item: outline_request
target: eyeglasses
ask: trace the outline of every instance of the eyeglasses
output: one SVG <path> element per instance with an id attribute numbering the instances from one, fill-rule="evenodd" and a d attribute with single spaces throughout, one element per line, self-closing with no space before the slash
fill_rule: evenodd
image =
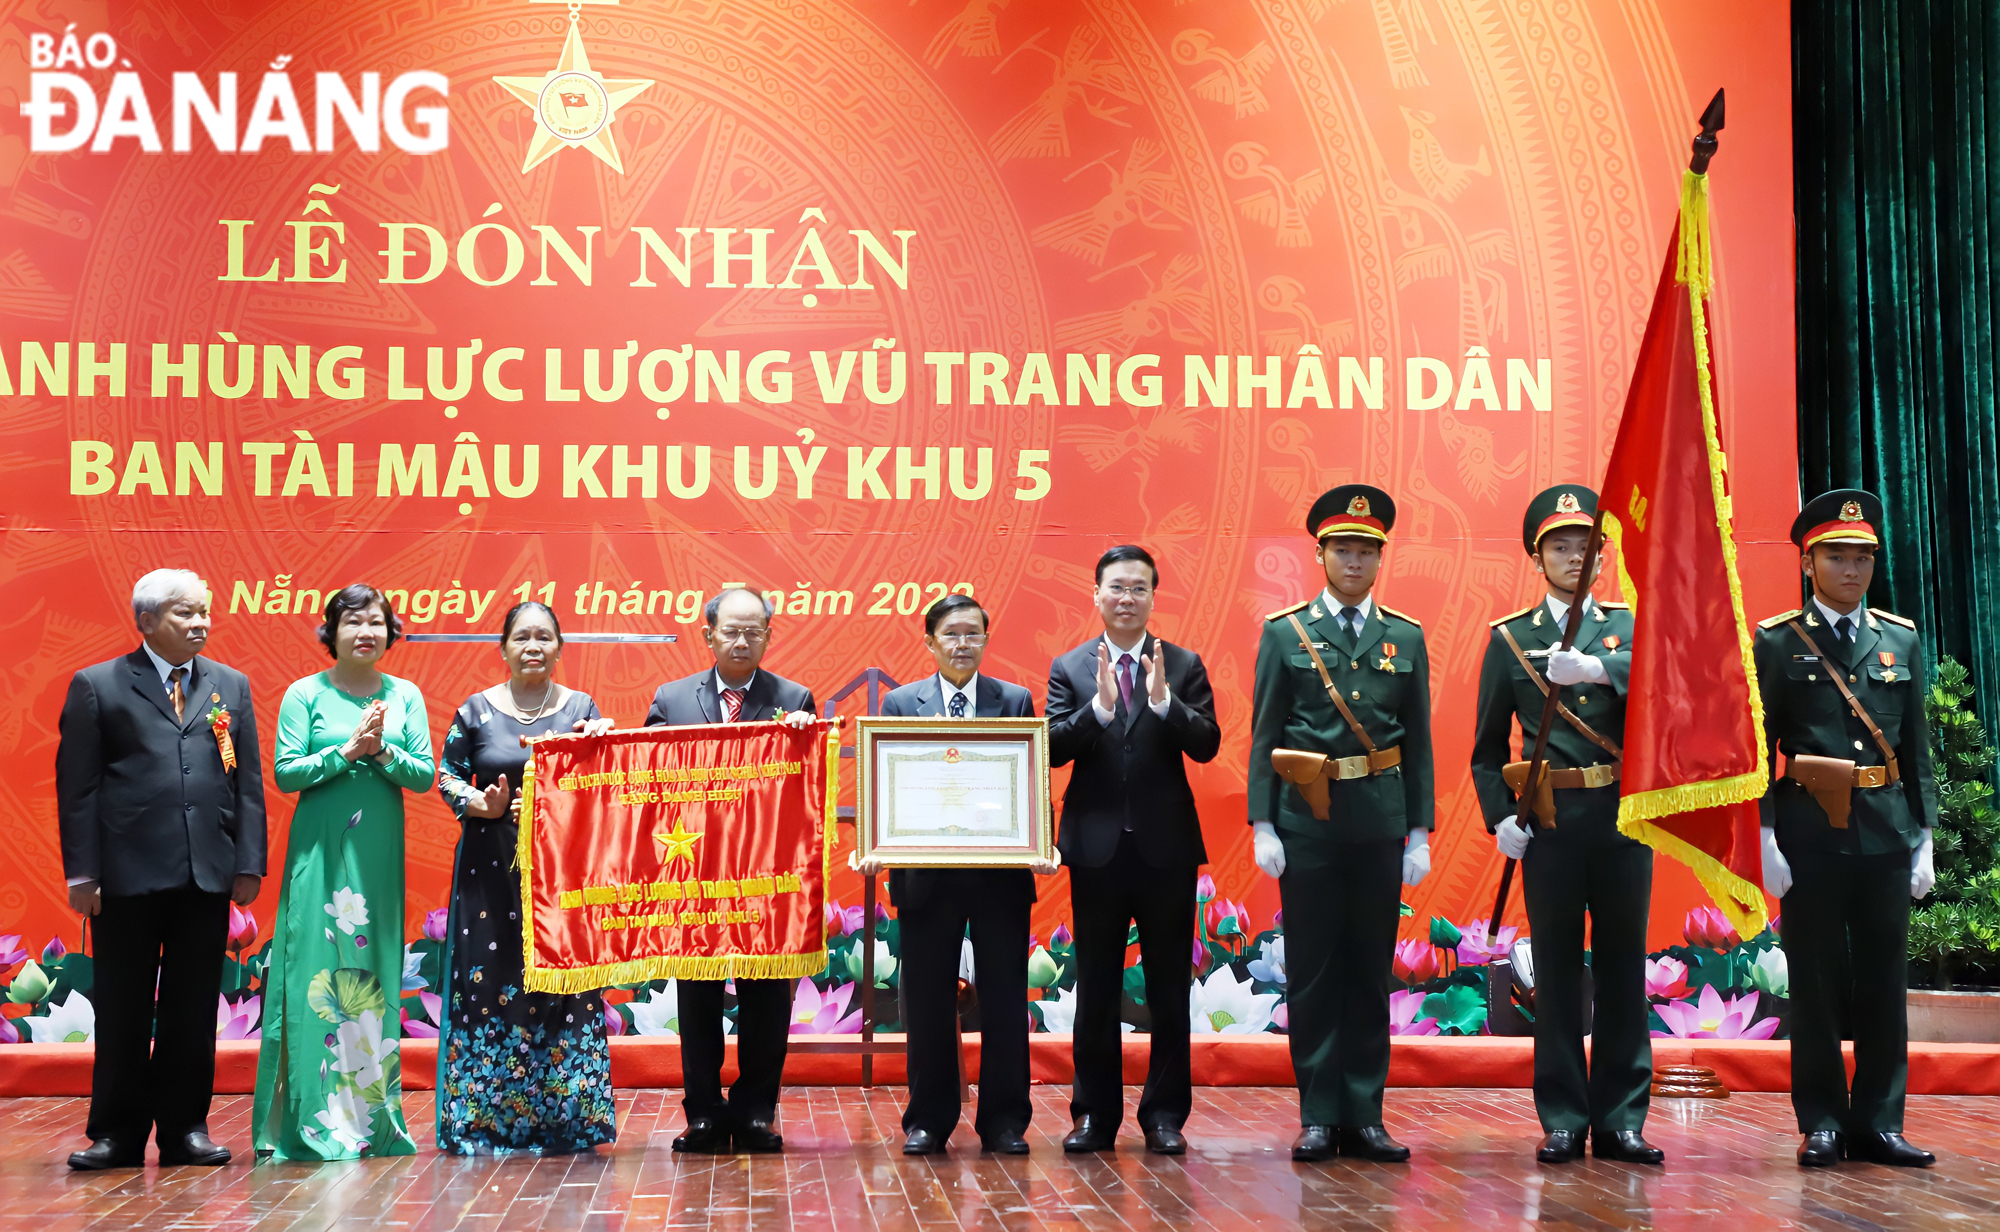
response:
<path id="1" fill-rule="evenodd" d="M 949 645 L 953 644 L 974 647 L 984 646 L 988 640 L 988 635 L 983 633 L 966 634 L 946 633 L 934 635 L 938 642 Z"/>
<path id="2" fill-rule="evenodd" d="M 1129 597 L 1136 601 L 1143 602 L 1152 596 L 1154 590 L 1150 587 L 1142 586 L 1127 587 L 1113 584 L 1103 588 L 1113 599 L 1121 599 Z"/>
<path id="3" fill-rule="evenodd" d="M 713 631 L 713 636 L 721 643 L 727 645 L 740 641 L 750 645 L 755 645 L 767 640 L 769 630 L 753 628 L 738 628 L 734 629 L 718 628 Z"/>

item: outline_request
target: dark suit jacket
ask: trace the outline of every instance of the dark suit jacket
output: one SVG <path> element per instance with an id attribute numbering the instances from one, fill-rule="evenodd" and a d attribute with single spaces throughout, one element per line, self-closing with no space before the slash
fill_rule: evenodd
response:
<path id="1" fill-rule="evenodd" d="M 714 724 L 725 721 L 721 701 L 715 689 L 715 670 L 711 667 L 698 673 L 659 685 L 645 720 L 645 726 Z M 816 703 L 809 689 L 761 668 L 753 678 L 738 719 L 742 722 L 769 721 L 788 711 L 801 710 L 817 714 Z"/>
<path id="2" fill-rule="evenodd" d="M 1035 709 L 1031 694 L 1023 687 L 981 674 L 976 681 L 973 718 L 1034 717 Z M 926 678 L 897 688 L 882 698 L 881 714 L 896 717 L 929 717 L 945 715 L 943 690 L 936 672 Z M 921 906 L 935 892 L 940 880 L 949 885 L 952 878 L 935 875 L 956 870 L 892 869 L 889 874 L 889 891 L 892 904 L 902 910 Z M 1033 873 L 1023 870 L 996 870 L 1018 875 L 1018 890 L 1031 903 L 1037 898 Z M 1017 878 L 1010 875 L 1005 880 L 1011 887 Z"/>
<path id="3" fill-rule="evenodd" d="M 183 721 L 175 721 L 171 700 L 152 661 L 142 649 L 75 672 L 61 713 L 56 785 L 65 877 L 92 877 L 106 896 L 131 896 L 181 888 L 191 882 L 206 892 L 227 893 L 236 874 L 265 875 L 266 825 L 258 737 L 248 682 L 241 673 L 201 656 L 192 661 Z M 207 715 L 217 703 L 229 710 L 237 767 L 226 772 Z"/>
<path id="4" fill-rule="evenodd" d="M 1198 866 L 1207 859 L 1184 757 L 1203 764 L 1215 758 L 1221 743 L 1211 688 L 1199 655 L 1148 635 L 1141 654 L 1164 653 L 1171 699 L 1165 719 L 1155 716 L 1143 699 L 1146 675 L 1141 667 L 1135 710 L 1129 712 L 1121 702 L 1110 726 L 1101 725 L 1094 711 L 1098 636 L 1056 659 L 1052 665 L 1047 700 L 1051 766 L 1076 765 L 1065 794 L 1058 845 L 1066 864 L 1098 868 L 1111 860 L 1128 819 L 1149 865 L 1158 868 Z"/>

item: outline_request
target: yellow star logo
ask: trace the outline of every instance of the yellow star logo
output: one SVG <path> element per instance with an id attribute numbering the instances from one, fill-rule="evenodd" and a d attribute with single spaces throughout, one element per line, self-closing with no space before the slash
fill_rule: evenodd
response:
<path id="1" fill-rule="evenodd" d="M 523 175 L 562 148 L 584 147 L 622 175 L 624 168 L 610 127 L 618 108 L 655 83 L 647 79 L 607 79 L 592 69 L 576 22 L 573 17 L 557 67 L 541 76 L 497 76 L 492 79 L 532 109 L 537 127 L 528 149 L 522 170 Z"/>
<path id="2" fill-rule="evenodd" d="M 701 832 L 685 831 L 683 819 L 676 817 L 671 831 L 655 832 L 654 837 L 663 847 L 662 857 L 665 864 L 671 865 L 676 860 L 686 858 L 691 864 L 694 859 L 694 847 L 705 835 Z"/>

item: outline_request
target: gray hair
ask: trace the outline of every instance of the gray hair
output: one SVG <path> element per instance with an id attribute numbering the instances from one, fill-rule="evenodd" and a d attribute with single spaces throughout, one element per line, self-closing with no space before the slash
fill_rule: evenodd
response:
<path id="1" fill-rule="evenodd" d="M 718 620 L 720 604 L 725 598 L 733 594 L 748 595 L 758 600 L 762 606 L 766 625 L 768 625 L 775 612 L 774 606 L 768 598 L 758 592 L 742 587 L 730 587 L 719 592 L 706 603 L 703 609 L 704 623 L 709 628 L 715 628 Z"/>
<path id="2" fill-rule="evenodd" d="M 135 585 L 131 597 L 131 604 L 136 624 L 143 615 L 156 613 L 182 597 L 208 594 L 209 589 L 204 579 L 191 570 L 163 568 L 154 570 L 141 577 Z"/>

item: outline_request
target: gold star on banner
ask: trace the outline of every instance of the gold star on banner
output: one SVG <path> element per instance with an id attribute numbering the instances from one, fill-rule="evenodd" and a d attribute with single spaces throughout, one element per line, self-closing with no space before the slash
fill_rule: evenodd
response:
<path id="1" fill-rule="evenodd" d="M 646 79 L 608 79 L 593 71 L 576 22 L 572 20 L 557 67 L 541 76 L 497 76 L 492 79 L 530 107 L 537 123 L 522 169 L 523 175 L 562 148 L 586 148 L 622 175 L 624 170 L 611 128 L 617 109 L 655 83 Z"/>
<path id="2" fill-rule="evenodd" d="M 692 863 L 694 858 L 694 847 L 704 836 L 702 832 L 685 831 L 683 819 L 676 817 L 671 831 L 655 832 L 654 837 L 663 847 L 663 862 L 670 865 L 677 859 L 686 858 Z"/>

